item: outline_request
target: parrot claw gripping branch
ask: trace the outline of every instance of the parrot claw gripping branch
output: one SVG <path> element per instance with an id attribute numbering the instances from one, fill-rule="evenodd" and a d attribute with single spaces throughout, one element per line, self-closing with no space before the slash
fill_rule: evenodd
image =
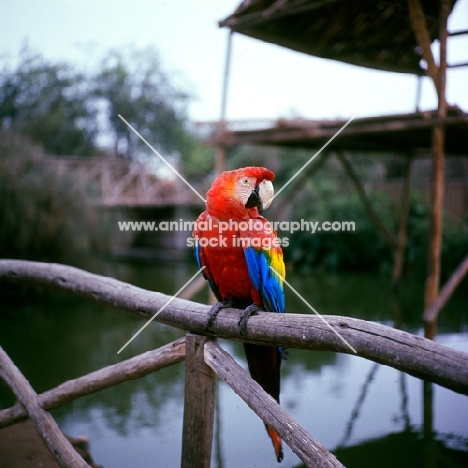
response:
<path id="1" fill-rule="evenodd" d="M 242 337 L 243 336 L 244 336 L 246 332 L 247 323 L 248 319 L 250 316 L 255 314 L 260 311 L 265 311 L 264 307 L 258 305 L 254 303 L 246 308 L 245 308 L 245 309 L 241 318 L 238 323 L 239 331 Z"/>
<path id="2" fill-rule="evenodd" d="M 272 182 L 275 173 L 263 167 L 247 167 L 235 170 L 223 172 L 216 178 L 207 194 L 206 209 L 197 219 L 193 235 L 195 242 L 195 256 L 200 269 L 204 267 L 203 274 L 215 296 L 219 302 L 212 307 L 207 317 L 205 328 L 209 330 L 220 310 L 228 307 L 244 309 L 239 325 L 240 334 L 245 335 L 248 319 L 251 315 L 261 310 L 279 313 L 285 313 L 283 282 L 285 275 L 285 266 L 279 240 L 270 223 L 260 214 L 271 204 L 274 192 Z M 282 348 L 243 343 L 250 373 L 254 380 L 279 403 L 280 383 L 280 365 L 283 352 Z M 282 440 L 271 427 L 265 426 L 272 441 L 278 463 L 283 459 Z"/>

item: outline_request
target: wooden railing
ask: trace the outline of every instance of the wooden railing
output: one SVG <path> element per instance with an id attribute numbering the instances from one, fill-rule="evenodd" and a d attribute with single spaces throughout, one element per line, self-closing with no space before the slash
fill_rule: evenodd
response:
<path id="1" fill-rule="evenodd" d="M 259 416 L 264 422 L 275 429 L 283 439 L 307 466 L 320 468 L 341 467 L 341 463 L 269 396 L 216 342 L 216 337 L 259 344 L 314 350 L 324 350 L 352 354 L 351 350 L 319 317 L 292 313 L 284 314 L 261 313 L 250 318 L 246 336 L 240 336 L 238 326 L 241 311 L 234 309 L 222 309 L 212 327 L 214 336 L 208 336 L 204 326 L 208 306 L 176 298 L 156 316 L 156 321 L 188 331 L 186 337 L 154 350 L 65 383 L 40 395 L 36 393 L 0 346 L 0 375 L 13 391 L 18 401 L 12 408 L 0 410 L 0 427 L 5 427 L 26 418 L 30 419 L 47 446 L 62 468 L 88 467 L 81 457 L 76 454 L 47 411 L 81 396 L 96 392 L 130 379 L 140 378 L 169 365 L 186 360 L 186 377 L 181 467 L 210 467 L 216 376 L 228 383 L 234 390 Z M 454 350 L 421 337 L 375 323 L 341 316 L 325 316 L 326 320 L 356 349 L 358 356 L 399 370 L 468 396 L 468 354 Z M 147 320 L 154 316 L 170 297 L 160 293 L 148 291 L 114 279 L 97 275 L 70 266 L 14 260 L 0 260 L 0 282 L 11 281 L 38 284 L 66 290 L 133 314 Z"/>
<path id="2" fill-rule="evenodd" d="M 99 205 L 109 207 L 119 206 L 124 207 L 132 207 L 186 205 L 200 205 L 201 201 L 186 184 L 180 180 L 170 181 L 162 179 L 150 171 L 147 164 L 141 161 L 118 158 L 78 157 L 70 156 L 49 156 L 43 160 L 49 165 L 51 171 L 62 177 L 69 176 L 71 180 L 71 189 L 80 192 L 91 193 L 92 199 Z M 197 187 L 202 193 L 206 193 L 206 187 Z"/>

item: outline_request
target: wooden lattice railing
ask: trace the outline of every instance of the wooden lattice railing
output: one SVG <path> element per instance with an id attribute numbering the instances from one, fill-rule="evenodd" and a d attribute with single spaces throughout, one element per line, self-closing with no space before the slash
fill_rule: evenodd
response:
<path id="1" fill-rule="evenodd" d="M 81 157 L 69 156 L 49 156 L 43 160 L 50 166 L 50 171 L 62 176 L 73 174 L 71 189 L 80 192 L 88 192 L 92 186 L 92 197 L 98 205 L 110 207 L 117 206 L 126 206 L 130 207 L 147 206 L 195 205 L 200 204 L 200 200 L 186 184 L 179 180 L 172 182 L 163 180 L 150 171 L 147 164 L 140 161 L 116 158 Z M 202 193 L 206 192 L 206 187 L 202 188 L 198 187 Z"/>
<path id="2" fill-rule="evenodd" d="M 209 467 L 211 456 L 216 376 L 227 382 L 234 390 L 259 416 L 264 422 L 273 427 L 306 465 L 316 467 L 342 467 L 341 463 L 316 440 L 265 392 L 215 341 L 215 337 L 266 345 L 279 345 L 284 347 L 352 353 L 343 341 L 318 317 L 309 315 L 260 313 L 250 318 L 246 336 L 241 337 L 237 325 L 242 311 L 235 309 L 222 309 L 212 328 L 215 336 L 205 336 L 204 324 L 208 306 L 176 298 L 156 317 L 158 321 L 190 332 L 183 338 L 157 349 L 62 384 L 40 395 L 36 393 L 0 346 L 0 375 L 13 391 L 18 401 L 12 408 L 0 410 L 0 427 L 7 426 L 26 418 L 30 419 L 47 446 L 62 467 L 71 468 L 89 466 L 75 452 L 47 411 L 81 396 L 96 392 L 127 380 L 139 378 L 172 364 L 186 360 L 186 377 L 181 467 Z M 421 337 L 375 323 L 339 316 L 325 316 L 326 320 L 356 349 L 358 356 L 383 364 L 468 396 L 468 354 L 454 350 Z M 169 300 L 169 296 L 135 287 L 114 279 L 93 274 L 69 266 L 14 260 L 0 260 L 0 282 L 10 281 L 34 283 L 59 288 L 129 312 L 148 320 Z"/>

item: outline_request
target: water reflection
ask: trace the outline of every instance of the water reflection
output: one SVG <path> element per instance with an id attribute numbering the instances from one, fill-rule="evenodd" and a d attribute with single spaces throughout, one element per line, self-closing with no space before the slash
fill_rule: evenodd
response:
<path id="1" fill-rule="evenodd" d="M 395 370 L 352 356 L 331 353 L 290 350 L 289 360 L 283 364 L 281 404 L 347 466 L 371 467 L 376 466 L 425 467 L 437 459 L 437 466 L 468 466 L 468 398 L 436 386 L 432 387 L 432 397 L 422 390 L 422 382 Z M 80 299 L 62 298 L 52 304 L 9 309 L 0 315 L 0 341 L 37 391 L 41 392 L 62 382 L 160 346 L 182 335 L 181 331 L 156 323 L 146 329 L 118 356 L 117 351 L 142 325 L 141 319 Z M 60 425 L 71 435 L 89 434 L 93 458 L 106 468 L 178 466 L 180 454 L 184 384 L 184 365 L 179 364 L 149 376 L 82 398 L 53 411 Z M 397 298 L 391 295 L 387 279 L 367 276 L 290 276 L 290 281 L 322 314 L 352 316 L 376 321 L 421 334 L 422 285 L 412 284 L 401 290 Z M 287 448 L 284 463 L 278 464 L 271 453 L 270 442 L 259 419 L 224 383 L 219 383 L 213 461 L 213 467 L 225 468 L 243 466 L 272 467 L 300 467 L 300 460 Z M 137 265 L 113 265 L 110 275 L 145 288 L 172 294 L 197 270 L 193 264 Z M 438 341 L 468 352 L 466 298 L 458 296 L 451 301 L 440 317 Z M 245 367 L 245 361 L 241 344 L 222 340 L 221 344 Z M 0 405 L 5 408 L 14 402 L 9 390 L 0 383 Z M 288 310 L 308 312 L 295 296 L 287 292 Z M 199 301 L 206 300 L 206 290 L 196 295 Z"/>

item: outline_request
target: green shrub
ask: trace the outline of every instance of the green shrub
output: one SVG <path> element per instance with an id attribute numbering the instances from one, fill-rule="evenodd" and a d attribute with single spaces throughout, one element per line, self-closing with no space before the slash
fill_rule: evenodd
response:
<path id="1" fill-rule="evenodd" d="M 86 195 L 73 190 L 73 176 L 59 177 L 50 165 L 45 163 L 40 150 L 27 143 L 20 137 L 4 132 L 0 136 L 0 257 L 64 263 L 89 268 L 94 258 L 102 253 L 111 244 L 111 232 L 109 223 Z"/>
<path id="2" fill-rule="evenodd" d="M 355 221 L 356 232 L 318 231 L 314 234 L 302 231 L 292 234 L 290 246 L 285 251 L 286 260 L 292 263 L 296 268 L 307 271 L 383 271 L 390 274 L 393 264 L 394 252 L 384 240 L 369 218 L 361 202 L 355 194 L 327 196 L 327 203 L 309 204 L 299 204 L 300 208 L 295 213 L 295 219 L 302 218 L 321 222 L 326 221 Z M 411 198 L 408 226 L 408 242 L 405 263 L 407 272 L 414 276 L 424 278 L 426 271 L 426 262 L 428 247 L 428 233 L 430 218 L 430 208 L 414 193 Z M 468 252 L 468 222 L 455 223 L 445 219 L 443 239 L 441 274 L 442 283 L 449 277 Z M 396 233 L 398 220 L 392 201 L 383 193 L 373 193 L 372 200 L 382 221 L 392 232 Z"/>
<path id="3" fill-rule="evenodd" d="M 320 203 L 320 207 L 315 209 L 313 214 L 308 214 L 306 209 L 297 217 L 309 220 L 318 221 L 320 224 L 325 221 L 351 221 L 355 223 L 355 232 L 339 231 L 317 231 L 313 234 L 309 232 L 301 231 L 292 234 L 290 247 L 286 252 L 286 258 L 299 268 L 303 268 L 307 270 L 333 271 L 346 270 L 378 270 L 388 268 L 392 258 L 392 252 L 371 222 L 357 197 L 353 195 L 334 195 L 326 204 Z M 383 196 L 379 212 L 385 214 L 386 225 L 392 216 L 391 202 Z"/>

